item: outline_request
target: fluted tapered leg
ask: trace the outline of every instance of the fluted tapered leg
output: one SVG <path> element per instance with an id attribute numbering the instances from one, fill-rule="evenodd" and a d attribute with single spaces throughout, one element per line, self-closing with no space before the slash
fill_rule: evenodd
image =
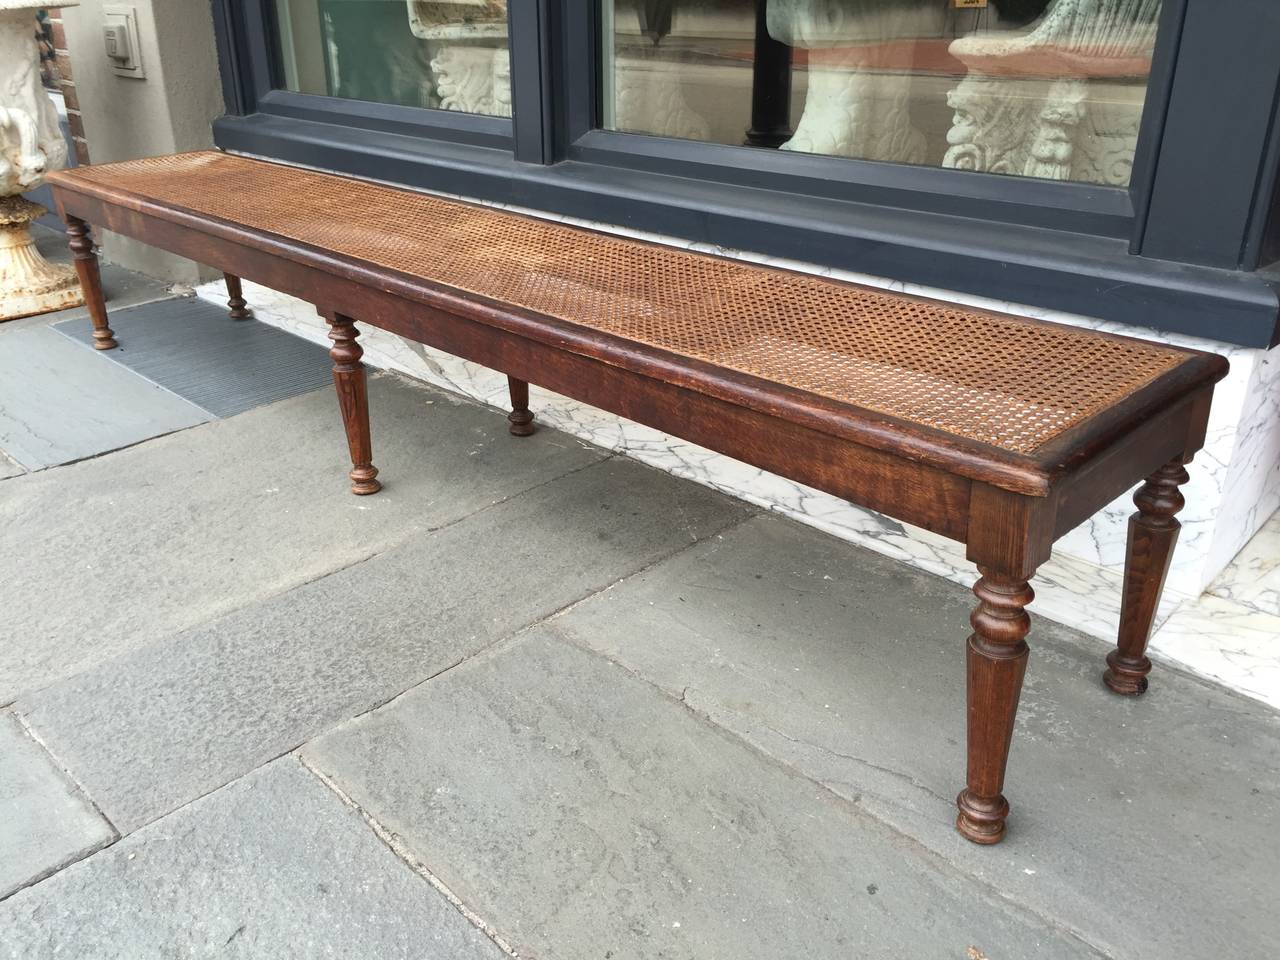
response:
<path id="1" fill-rule="evenodd" d="M 1025 641 L 1031 622 L 1025 608 L 1035 596 L 1027 581 L 1010 578 L 981 567 L 982 576 L 973 589 L 980 601 L 970 618 L 974 631 L 967 644 L 967 786 L 957 797 L 957 830 L 975 843 L 992 844 L 1002 840 L 1010 806 L 1003 795 L 1004 777 L 1029 650 Z"/>
<path id="2" fill-rule="evenodd" d="M 527 382 L 508 376 L 510 400 L 512 409 L 508 416 L 509 426 L 509 432 L 516 436 L 527 436 L 532 434 L 535 428 L 533 424 L 534 416 L 528 408 L 529 389 Z"/>
<path id="3" fill-rule="evenodd" d="M 329 337 L 334 344 L 329 353 L 333 363 L 333 377 L 347 436 L 353 468 L 350 472 L 352 493 L 359 495 L 368 495 L 378 492 L 382 487 L 377 478 L 378 470 L 372 464 L 371 441 L 365 369 L 361 360 L 363 351 L 356 339 L 360 335 L 351 319 L 341 314 L 329 313 L 324 315 L 330 326 Z"/>
<path id="4" fill-rule="evenodd" d="M 95 349 L 104 350 L 116 348 L 118 343 L 109 325 L 100 274 L 99 265 L 87 223 L 73 216 L 68 216 L 66 220 L 69 245 L 84 298 L 93 326 L 93 345 Z"/>
<path id="5" fill-rule="evenodd" d="M 1123 595 L 1117 648 L 1108 655 L 1104 681 L 1111 690 L 1122 695 L 1136 696 L 1146 692 L 1151 664 L 1145 654 L 1181 525 L 1175 517 L 1185 503 L 1179 487 L 1190 479 L 1182 460 L 1178 458 L 1162 467 L 1147 479 L 1133 497 L 1139 511 L 1130 517 Z"/>
<path id="6" fill-rule="evenodd" d="M 235 275 L 224 273 L 224 278 L 228 295 L 229 317 L 234 320 L 245 320 L 252 318 L 252 312 L 247 309 L 247 302 L 243 296 L 241 279 Z"/>

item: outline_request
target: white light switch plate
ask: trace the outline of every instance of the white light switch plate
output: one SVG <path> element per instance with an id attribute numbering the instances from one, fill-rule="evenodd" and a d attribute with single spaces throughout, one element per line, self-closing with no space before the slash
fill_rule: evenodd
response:
<path id="1" fill-rule="evenodd" d="M 129 59 L 125 61 L 108 58 L 112 71 L 119 76 L 138 78 L 145 78 L 145 73 L 141 53 L 136 12 L 134 6 L 119 4 L 105 4 L 101 7 L 105 26 L 123 26 L 127 32 L 129 51 Z"/>

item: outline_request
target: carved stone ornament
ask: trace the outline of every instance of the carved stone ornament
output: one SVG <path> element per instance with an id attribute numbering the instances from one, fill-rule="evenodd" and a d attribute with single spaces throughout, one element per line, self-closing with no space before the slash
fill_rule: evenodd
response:
<path id="1" fill-rule="evenodd" d="M 969 69 L 966 77 L 947 97 L 954 114 L 943 167 L 1117 185 L 1129 184 L 1161 0 L 1058 0 L 1025 31 L 983 31 L 954 41 L 949 51 Z M 1023 80 L 1024 76 L 1061 76 L 1059 80 Z"/>
<path id="2" fill-rule="evenodd" d="M 506 0 L 456 0 L 452 2 L 407 1 L 411 33 L 432 45 L 431 67 L 439 108 L 482 115 L 510 117 L 512 113 Z M 616 119 L 620 128 L 666 136 L 706 140 L 709 136 L 710 126 L 686 101 L 679 75 L 658 59 L 641 57 L 616 60 L 617 104 Z"/>
<path id="3" fill-rule="evenodd" d="M 46 172 L 63 167 L 66 160 L 66 145 L 59 127 L 56 109 L 41 84 L 36 36 L 36 10 L 75 5 L 78 0 L 32 4 L 27 0 L 0 0 L 0 321 L 57 310 L 84 303 L 73 269 L 48 263 L 36 249 L 28 225 L 45 213 L 44 208 L 19 195 L 42 184 Z"/>
<path id="4" fill-rule="evenodd" d="M 710 139 L 710 126 L 706 119 L 687 102 L 680 72 L 672 69 L 670 62 L 660 59 L 655 55 L 620 56 L 614 60 L 616 89 L 615 124 L 621 130 L 637 131 L 658 136 L 698 140 Z"/>
<path id="5" fill-rule="evenodd" d="M 510 70 L 507 31 L 506 0 L 454 0 L 450 2 L 429 2 L 425 0 L 407 0 L 409 26 L 413 35 L 429 43 L 431 52 L 430 65 L 439 109 L 493 116 L 511 117 Z"/>

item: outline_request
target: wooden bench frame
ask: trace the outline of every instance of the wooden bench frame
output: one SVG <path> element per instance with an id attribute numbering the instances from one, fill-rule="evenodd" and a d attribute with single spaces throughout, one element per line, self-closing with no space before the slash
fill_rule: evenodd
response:
<path id="1" fill-rule="evenodd" d="M 1226 360 L 1204 353 L 1050 442 L 1033 457 L 1004 451 L 871 411 L 850 417 L 850 408 L 804 392 L 428 282 L 318 248 L 77 180 L 70 170 L 49 176 L 60 213 L 64 217 L 99 350 L 114 348 L 88 222 L 225 271 L 232 317 L 247 317 L 240 276 L 314 303 L 329 324 L 334 378 L 353 463 L 351 483 L 354 494 L 375 494 L 380 486 L 373 463 L 364 367 L 354 318 L 509 375 L 512 434 L 532 433 L 527 384 L 533 383 L 966 544 L 968 558 L 980 571 L 967 653 L 967 784 L 958 797 L 957 829 L 975 843 L 996 843 L 1003 837 L 1009 806 L 1003 794 L 1005 771 L 1028 652 L 1030 577 L 1050 555 L 1053 542 L 1145 478 L 1134 499 L 1139 511 L 1131 517 L 1118 645 L 1107 658 L 1106 685 L 1118 694 L 1142 694 L 1151 668 L 1145 652 L 1178 531 L 1185 467 L 1204 443 L 1213 385 L 1227 373 Z"/>

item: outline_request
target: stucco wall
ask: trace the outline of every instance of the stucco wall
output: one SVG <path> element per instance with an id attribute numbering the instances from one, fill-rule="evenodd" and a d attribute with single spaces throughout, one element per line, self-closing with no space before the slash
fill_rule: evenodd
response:
<path id="1" fill-rule="evenodd" d="M 212 17 L 209 4 L 200 0 L 134 0 L 145 79 L 114 75 L 104 51 L 102 4 L 96 0 L 62 11 L 91 158 L 98 163 L 212 147 L 211 121 L 223 112 Z M 151 275 L 176 282 L 193 283 L 212 275 L 186 260 L 109 233 L 102 238 L 105 258 Z"/>

